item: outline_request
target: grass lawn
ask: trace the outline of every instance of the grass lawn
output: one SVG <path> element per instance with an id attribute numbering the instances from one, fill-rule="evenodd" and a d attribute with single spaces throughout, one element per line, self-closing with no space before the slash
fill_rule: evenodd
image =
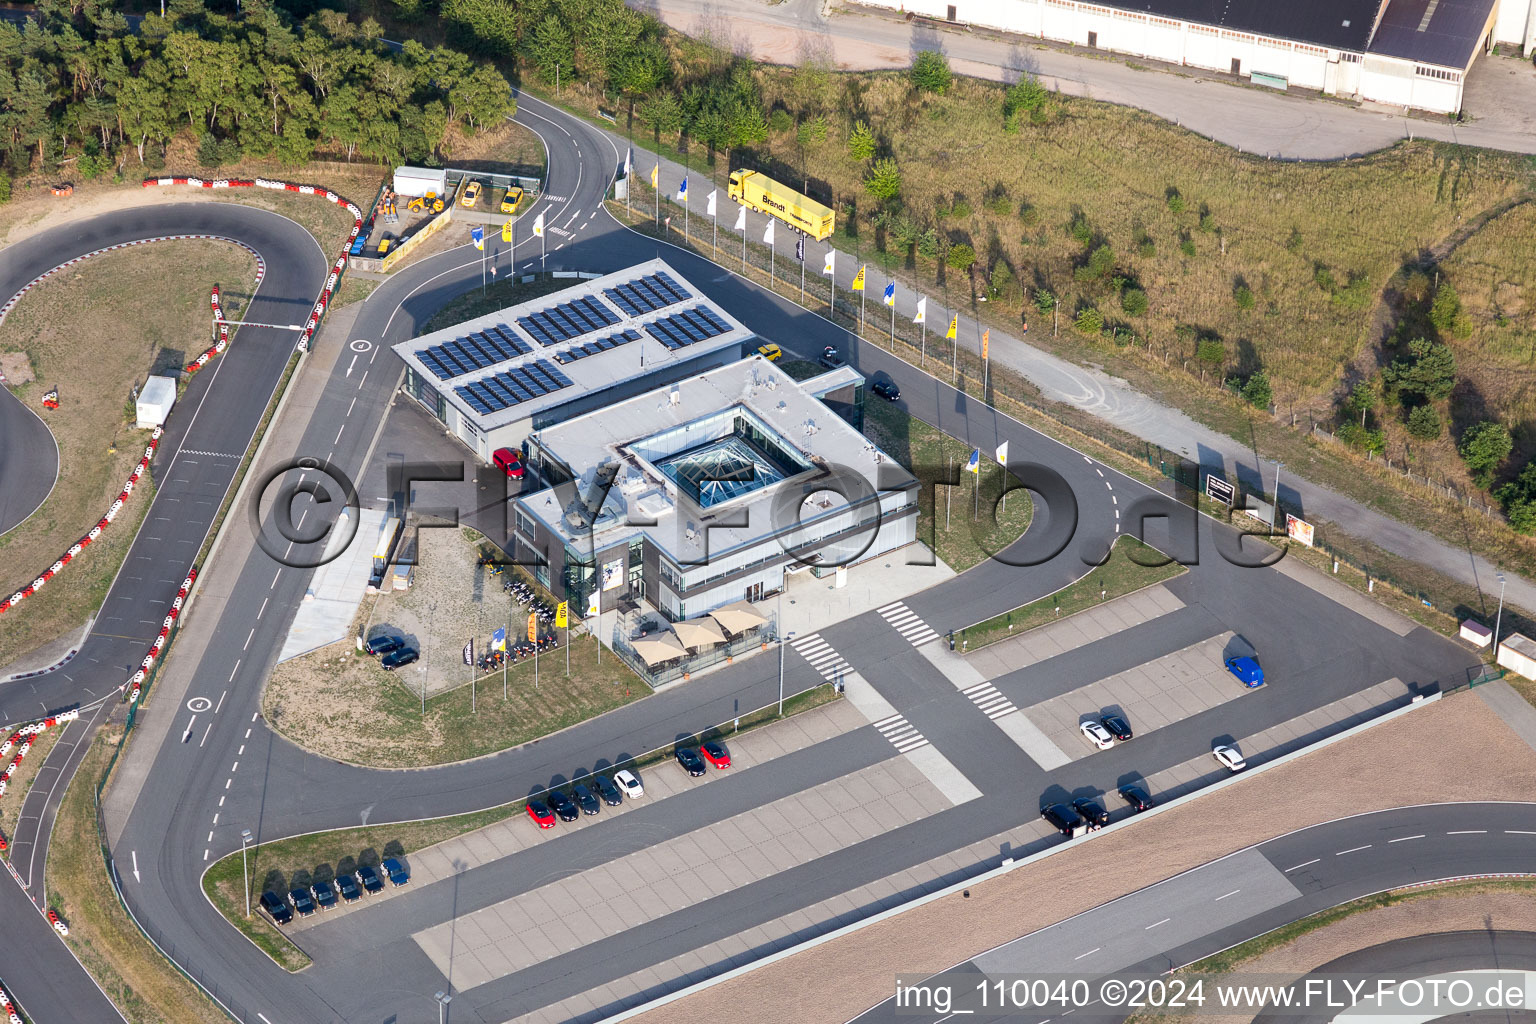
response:
<path id="1" fill-rule="evenodd" d="M 287 888 L 355 870 L 358 864 L 376 865 L 384 858 L 407 855 L 498 822 L 522 812 L 526 801 L 519 799 L 503 805 L 471 813 L 417 822 L 342 829 L 273 841 L 250 851 L 249 874 L 253 909 L 261 891 L 286 892 Z M 231 854 L 212 865 L 203 876 L 203 889 L 220 912 L 281 966 L 290 971 L 303 969 L 311 960 L 257 910 L 247 919 L 241 889 L 246 875 L 240 854 Z M 814 709 L 839 698 L 831 685 L 821 685 L 785 700 L 784 718 Z M 701 739 L 758 728 L 779 719 L 776 707 L 742 717 L 739 731 L 726 724 L 701 734 Z M 672 758 L 671 746 L 612 766 L 612 772 L 624 767 L 641 768 Z"/>
<path id="2" fill-rule="evenodd" d="M 797 381 L 803 381 L 826 371 L 817 363 L 809 360 L 797 359 L 782 359 L 776 363 L 779 369 Z"/>
<path id="3" fill-rule="evenodd" d="M 550 277 L 526 283 L 504 280 L 490 282 L 484 291 L 470 290 L 456 297 L 429 319 L 420 332 L 424 334 L 446 328 L 470 319 L 498 311 L 509 306 L 572 287 L 580 282 L 574 279 L 557 279 Z"/>
<path id="4" fill-rule="evenodd" d="M 149 432 L 135 429 L 128 393 L 152 371 L 179 368 L 204 349 L 211 336 L 208 308 L 209 287 L 220 284 L 227 313 L 237 319 L 253 292 L 255 260 L 243 249 L 214 241 L 178 241 L 152 244 L 94 257 L 69 273 L 57 275 L 29 293 L 0 326 L 0 349 L 9 364 L 22 357 L 33 380 L 13 386 L 14 393 L 44 418 L 59 444 L 59 480 L 47 501 L 29 520 L 0 538 L 0 590 L 9 593 L 25 585 L 87 531 L 112 502 L 148 443 Z M 101 601 L 154 495 L 153 485 L 145 480 L 135 491 L 118 520 L 59 577 L 6 616 L 6 628 L 0 632 L 0 666 L 81 626 Z M 60 388 L 61 410 L 43 410 L 42 396 L 50 387 Z M 199 274 L 185 275 L 186 266 L 197 266 Z M 217 359 L 202 372 L 216 373 Z"/>
<path id="5" fill-rule="evenodd" d="M 17 771 L 12 775 L 4 797 L 0 797 L 0 835 L 9 841 L 14 839 L 16 826 L 23 804 L 39 770 L 57 741 L 62 729 L 55 727 L 34 738 L 31 749 Z M 1 855 L 8 860 L 11 854 L 7 851 Z"/>
<path id="6" fill-rule="evenodd" d="M 599 665 L 596 640 L 587 636 L 572 637 L 570 678 L 565 677 L 563 649 L 540 655 L 537 687 L 532 660 L 509 666 L 505 699 L 501 670 L 479 679 L 473 701 L 469 683 L 427 699 L 423 717 L 420 697 L 380 668 L 376 659 L 355 653 L 350 639 L 277 666 L 263 695 L 263 713 L 274 728 L 294 742 L 338 760 L 373 767 L 413 767 L 449 763 L 492 753 L 545 736 L 647 695 L 651 691 L 611 652 L 604 652 Z"/>
<path id="7" fill-rule="evenodd" d="M 198 989 L 164 960 L 129 918 L 113 890 L 104 863 L 96 825 L 94 788 L 121 736 L 121 727 L 109 726 L 99 732 L 67 790 L 52 835 L 48 860 L 49 902 L 69 924 L 70 934 L 65 941 L 131 1024 L 226 1024 L 228 1018 Z"/>
<path id="8" fill-rule="evenodd" d="M 1174 577 L 1188 570 L 1172 560 L 1158 567 L 1140 563 L 1164 561 L 1162 553 L 1131 536 L 1122 535 L 1115 543 L 1105 564 L 1058 592 L 958 631 L 958 637 L 968 649 L 972 650 L 1054 621 Z"/>
<path id="9" fill-rule="evenodd" d="M 951 568 L 962 572 L 1007 547 L 1025 532 L 1032 518 L 1032 502 L 1029 491 L 1019 488 L 1009 491 L 1006 502 L 1000 501 L 1003 474 L 999 466 L 983 452 L 980 475 L 967 474 L 962 470 L 973 448 L 871 394 L 865 400 L 865 435 L 922 480 L 943 479 L 945 473 L 960 468 L 960 481 L 957 487 L 924 487 L 920 498 L 918 536 Z"/>

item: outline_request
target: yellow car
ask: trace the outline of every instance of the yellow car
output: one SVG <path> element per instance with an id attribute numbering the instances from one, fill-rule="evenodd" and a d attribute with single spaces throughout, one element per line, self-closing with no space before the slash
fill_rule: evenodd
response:
<path id="1" fill-rule="evenodd" d="M 778 361 L 782 356 L 782 350 L 777 344 L 769 343 L 758 347 L 757 353 L 770 361 Z"/>
<path id="2" fill-rule="evenodd" d="M 500 212 L 504 214 L 514 214 L 521 202 L 524 193 L 520 187 L 512 186 L 507 191 L 500 207 Z"/>
<path id="3" fill-rule="evenodd" d="M 461 198 L 461 205 L 465 208 L 473 208 L 481 192 L 481 184 L 476 181 L 471 181 L 465 189 Z"/>

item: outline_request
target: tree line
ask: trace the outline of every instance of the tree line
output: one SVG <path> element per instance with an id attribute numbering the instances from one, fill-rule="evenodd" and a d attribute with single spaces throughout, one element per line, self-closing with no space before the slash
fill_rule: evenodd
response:
<path id="1" fill-rule="evenodd" d="M 170 0 L 165 16 L 147 14 L 134 33 L 120 12 L 93 2 L 44 0 L 37 19 L 20 24 L 0 21 L 0 164 L 13 172 L 52 168 L 72 154 L 79 174 L 88 178 L 135 160 L 151 170 L 163 166 L 164 147 L 181 131 L 196 136 L 203 165 L 218 166 L 250 155 L 299 166 L 320 151 L 388 163 L 429 160 L 439 155 L 450 127 L 473 131 L 513 110 L 510 86 L 500 71 L 455 48 L 408 42 L 398 49 L 385 44 L 377 22 L 352 23 L 343 12 L 321 10 L 300 19 L 265 0 L 243 0 L 239 14 L 219 13 L 198 0 Z"/>

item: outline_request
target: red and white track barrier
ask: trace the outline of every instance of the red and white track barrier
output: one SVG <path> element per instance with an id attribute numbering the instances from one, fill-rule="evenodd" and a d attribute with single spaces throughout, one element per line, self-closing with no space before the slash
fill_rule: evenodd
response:
<path id="1" fill-rule="evenodd" d="M 218 332 L 218 340 L 195 360 L 184 367 L 186 373 L 194 373 L 203 367 L 215 356 L 221 353 L 227 348 L 229 341 L 229 327 L 224 321 L 219 288 L 215 284 L 211 294 L 211 307 L 215 326 Z"/>
<path id="2" fill-rule="evenodd" d="M 30 751 L 33 738 L 40 735 L 48 729 L 78 719 L 80 714 L 78 709 L 72 709 L 20 727 L 0 744 L 0 757 L 8 756 L 14 747 L 16 753 L 0 772 L 0 796 L 3 796 L 11 778 L 19 768 L 26 754 Z M 0 837 L 0 850 L 5 849 L 5 841 Z"/>
<path id="3" fill-rule="evenodd" d="M 196 578 L 197 572 L 195 566 L 185 578 L 156 638 L 152 643 L 149 651 L 134 674 L 121 688 L 128 691 L 130 704 L 137 702 L 142 692 L 142 687 L 154 664 L 168 642 L 171 630 L 182 609 L 185 601 Z"/>
<path id="4" fill-rule="evenodd" d="M 22 1019 L 19 1015 L 8 994 L 1 986 L 0 988 L 0 1011 L 6 1014 L 8 1018 L 8 1024 L 23 1024 Z"/>

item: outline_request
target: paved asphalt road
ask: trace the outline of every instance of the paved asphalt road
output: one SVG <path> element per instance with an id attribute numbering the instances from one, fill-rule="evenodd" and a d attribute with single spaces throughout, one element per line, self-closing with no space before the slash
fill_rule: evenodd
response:
<path id="1" fill-rule="evenodd" d="M 1295 920 L 1366 895 L 1419 882 L 1488 873 L 1530 872 L 1536 861 L 1536 804 L 1475 803 L 1409 807 L 1335 820 L 1290 833 L 1207 864 L 994 949 L 927 980 L 973 1000 L 955 1007 L 977 1009 L 967 1020 L 1036 1024 L 1059 1014 L 982 1008 L 975 988 L 984 976 L 1065 975 L 1090 981 L 1165 973 Z M 1470 938 L 1453 946 L 1410 940 L 1413 956 L 1390 954 L 1390 944 L 1319 967 L 1322 972 L 1366 971 L 1419 976 L 1441 970 L 1509 965 L 1493 955 L 1486 933 L 1468 933 L 1484 937 L 1481 946 Z M 935 1020 L 943 1015 L 912 1015 L 910 1006 L 899 1013 L 894 996 L 854 1019 L 860 1023 Z M 1257 897 L 1258 903 L 1232 914 L 1231 905 Z M 1102 1018 L 1110 1013 L 1102 1004 L 1084 1013 Z"/>
<path id="2" fill-rule="evenodd" d="M 305 570 L 281 568 L 257 550 L 243 568 L 188 694 L 162 694 L 161 708 L 179 708 L 184 695 L 222 701 L 205 742 L 180 744 L 180 721 L 159 750 L 134 747 L 129 757 L 153 760 L 150 779 L 113 850 L 119 862 L 136 853 L 142 880 L 125 882 L 128 903 L 162 943 L 242 1019 L 278 1022 L 320 1019 L 430 1021 L 437 1016 L 430 994 L 442 979 L 399 933 L 375 955 L 347 954 L 344 942 L 317 950 L 315 967 L 287 977 L 223 922 L 200 895 L 199 875 L 212 860 L 239 847 L 239 830 L 250 827 L 262 841 L 310 829 L 448 813 L 496 804 L 627 752 L 658 745 L 766 702 L 777 688 L 774 659 L 756 658 L 561 734 L 560 739 L 465 765 L 402 774 L 344 768 L 278 740 L 256 717 L 260 688 L 309 578 Z M 698 907 L 688 923 L 663 921 L 476 990 L 453 1004 L 457 1019 L 495 1019 L 586 985 L 674 955 L 723 930 L 734 931 L 1033 818 L 1048 787 L 1104 789 L 1106 761 L 1073 765 L 1047 779 L 925 660 L 906 648 L 872 612 L 828 630 L 826 636 L 968 776 L 989 790 L 983 798 Z M 1241 570 L 1209 557 L 1180 583 L 1186 600 L 1241 615 L 1285 609 L 1265 637 L 1281 671 L 1302 673 L 1308 686 L 1272 686 L 1229 712 L 1191 719 L 1131 753 L 1146 773 L 1187 758 L 1190 742 L 1208 747 L 1213 731 L 1282 720 L 1393 674 L 1420 682 L 1458 682 L 1470 660 L 1422 629 L 1401 642 L 1270 571 Z M 939 629 L 955 626 L 1050 591 L 1084 572 L 1083 553 L 1099 550 L 1114 536 L 1115 512 L 1169 511 L 1169 499 L 993 414 L 868 346 L 851 353 L 855 366 L 895 376 L 911 410 L 979 443 L 1010 438 L 1019 470 L 1033 459 L 1049 499 L 1017 551 L 1041 554 L 1042 537 L 1069 541 L 1061 551 L 1029 571 L 989 566 L 908 602 Z M 546 137 L 552 169 L 541 209 L 567 235 L 551 250 L 550 267 L 613 270 L 656 254 L 656 243 L 618 230 L 596 208 L 620 155 L 594 130 L 523 96 L 518 119 Z M 703 789 L 665 818 L 604 827 L 614 843 L 643 845 L 734 812 L 772 793 L 790 793 L 890 756 L 870 728 Z M 327 457 L 359 479 L 375 429 L 399 374 L 388 353 L 370 358 L 362 379 L 337 367 L 294 455 Z M 382 285 L 362 308 L 352 335 L 381 347 L 411 335 L 431 313 L 479 279 L 479 254 L 459 249 L 424 260 Z M 849 340 L 824 321 L 683 252 L 668 250 L 673 265 L 751 327 L 806 351 Z M 429 920 L 520 892 L 521 856 L 411 895 Z M 325 263 L 310 242 L 317 266 L 275 289 L 271 269 L 263 293 L 306 305 Z M 86 662 L 77 681 L 45 676 L 45 687 L 117 684 Z M 570 835 L 536 851 L 539 858 L 592 856 Z M 1283 622 L 1298 635 L 1323 636 L 1315 651 L 1282 653 Z M 213 210 L 261 222 L 259 211 L 200 205 L 160 209 L 160 214 Z M 1133 665 L 1145 652 L 1106 643 L 1106 658 Z M 804 664 L 792 663 L 792 692 L 819 681 Z M 290 259 L 269 255 L 269 267 L 303 264 L 301 244 Z M 220 364 L 254 345 L 244 332 Z M 1199 528 L 1208 552 L 1217 536 L 1208 521 Z M 1342 639 L 1341 623 L 1364 638 L 1353 647 Z M 154 585 L 146 578 L 137 583 L 151 609 Z M 998 764 L 1011 766 L 1007 785 L 995 786 Z M 226 389 L 249 389 L 240 375 Z"/>
<path id="3" fill-rule="evenodd" d="M 44 422 L 6 387 L 0 386 L 0 437 L 6 440 L 0 447 L 0 479 L 6 482 L 0 489 L 0 536 L 26 520 L 45 500 L 56 482 L 58 467 L 58 450 L 56 441 Z M 14 289 L 8 291 L 0 282 L 0 294 L 14 294 Z"/>

